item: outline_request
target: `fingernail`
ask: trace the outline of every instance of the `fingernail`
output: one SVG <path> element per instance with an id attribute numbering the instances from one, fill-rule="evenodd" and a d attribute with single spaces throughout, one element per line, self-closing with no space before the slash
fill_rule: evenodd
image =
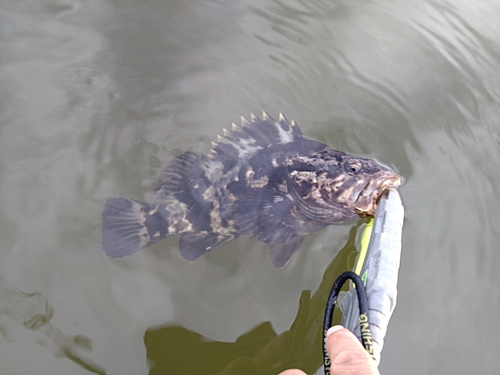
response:
<path id="1" fill-rule="evenodd" d="M 333 332 L 340 330 L 344 328 L 342 325 L 335 325 L 328 329 L 327 334 L 326 332 L 326 337 L 330 336 Z"/>

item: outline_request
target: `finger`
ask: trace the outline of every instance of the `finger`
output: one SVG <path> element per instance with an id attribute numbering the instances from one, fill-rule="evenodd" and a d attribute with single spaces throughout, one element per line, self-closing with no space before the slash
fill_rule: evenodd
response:
<path id="1" fill-rule="evenodd" d="M 289 369 L 280 373 L 279 375 L 306 375 L 302 370 L 296 369 Z"/>
<path id="2" fill-rule="evenodd" d="M 351 374 L 368 375 L 380 375 L 375 362 L 366 351 L 356 337 L 348 330 L 339 326 L 335 326 L 327 332 L 327 348 L 331 361 L 331 373 L 345 375 Z"/>

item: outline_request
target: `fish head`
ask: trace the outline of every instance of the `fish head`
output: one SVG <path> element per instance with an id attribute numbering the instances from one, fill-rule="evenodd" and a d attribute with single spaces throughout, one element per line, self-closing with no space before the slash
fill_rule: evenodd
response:
<path id="1" fill-rule="evenodd" d="M 359 216 L 373 216 L 377 205 L 377 200 L 386 189 L 396 189 L 402 182 L 402 178 L 392 170 L 372 159 L 360 157 L 334 150 L 325 145 L 308 154 L 297 156 L 288 169 L 288 185 L 299 210 L 310 219 L 326 223 L 332 223 L 341 222 Z"/>

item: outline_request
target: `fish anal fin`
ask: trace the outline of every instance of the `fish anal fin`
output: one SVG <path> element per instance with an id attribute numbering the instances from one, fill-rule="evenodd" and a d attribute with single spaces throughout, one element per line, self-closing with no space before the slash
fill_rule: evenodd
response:
<path id="1" fill-rule="evenodd" d="M 286 243 L 274 243 L 268 244 L 270 251 L 270 255 L 273 265 L 277 268 L 281 268 L 285 266 L 289 262 L 291 258 L 299 249 L 303 241 L 304 236 L 297 235 L 293 235 Z"/>
<path id="2" fill-rule="evenodd" d="M 188 261 L 193 261 L 236 237 L 229 235 L 229 236 L 211 232 L 200 232 L 198 233 L 185 233 L 180 236 L 179 243 L 179 249 L 182 257 Z"/>

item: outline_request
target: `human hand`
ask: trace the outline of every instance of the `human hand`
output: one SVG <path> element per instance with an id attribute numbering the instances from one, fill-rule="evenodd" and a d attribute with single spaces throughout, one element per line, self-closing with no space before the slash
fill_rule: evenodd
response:
<path id="1" fill-rule="evenodd" d="M 331 375 L 380 375 L 375 362 L 364 348 L 356 337 L 349 330 L 337 325 L 329 329 L 327 333 L 327 338 L 326 345 L 329 356 L 331 360 Z M 294 369 L 282 371 L 279 375 L 306 375 L 302 370 Z"/>

